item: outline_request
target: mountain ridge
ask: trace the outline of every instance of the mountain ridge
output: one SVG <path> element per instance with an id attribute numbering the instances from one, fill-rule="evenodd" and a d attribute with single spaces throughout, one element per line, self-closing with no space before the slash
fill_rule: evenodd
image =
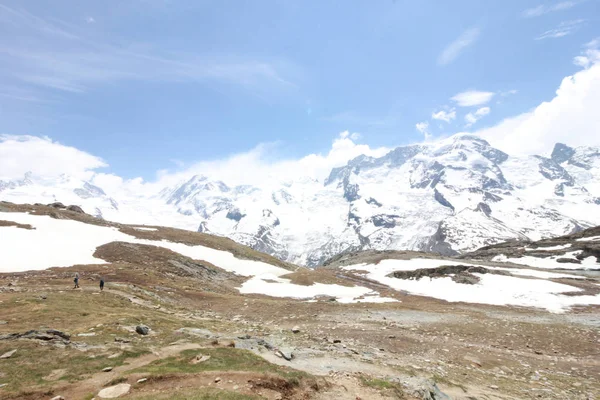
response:
<path id="1" fill-rule="evenodd" d="M 79 205 L 92 215 L 125 223 L 143 223 L 171 226 L 224 236 L 288 262 L 315 267 L 338 253 L 362 250 L 408 250 L 436 252 L 445 255 L 456 255 L 509 239 L 535 240 L 572 233 L 600 224 L 600 166 L 600 150 L 593 147 L 573 147 L 557 142 L 550 157 L 510 155 L 490 145 L 487 141 L 472 135 L 456 135 L 441 141 L 397 147 L 381 157 L 360 155 L 331 170 L 323 179 L 310 178 L 256 185 L 235 185 L 203 175 L 194 175 L 173 186 L 165 187 L 151 195 L 127 196 L 117 193 L 110 193 L 92 180 L 84 181 L 65 176 L 52 180 L 26 174 L 22 180 L 0 180 L 0 199 L 16 202 L 45 202 L 59 201 Z"/>

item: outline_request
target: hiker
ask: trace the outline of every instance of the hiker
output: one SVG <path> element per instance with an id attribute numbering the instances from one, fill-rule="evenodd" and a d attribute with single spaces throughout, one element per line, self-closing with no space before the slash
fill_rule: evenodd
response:
<path id="1" fill-rule="evenodd" d="M 104 283 L 104 277 L 101 277 L 100 280 L 99 287 L 100 285 L 100 290 L 103 291 L 105 281 Z"/>
<path id="2" fill-rule="evenodd" d="M 78 281 L 79 283 L 79 274 L 77 271 L 75 274 L 74 280 L 74 284 L 75 284 L 73 289 L 79 288 L 80 287 Z"/>

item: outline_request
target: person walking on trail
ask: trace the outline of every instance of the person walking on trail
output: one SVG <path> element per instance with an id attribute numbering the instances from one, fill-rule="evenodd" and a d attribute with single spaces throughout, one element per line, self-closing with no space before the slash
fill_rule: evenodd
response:
<path id="1" fill-rule="evenodd" d="M 80 287 L 79 284 L 79 273 L 77 272 L 75 273 L 74 282 L 74 288 L 72 289 L 75 289 Z"/>
<path id="2" fill-rule="evenodd" d="M 103 291 L 104 285 L 105 284 L 104 277 L 101 277 L 100 280 L 99 286 L 101 291 Z"/>

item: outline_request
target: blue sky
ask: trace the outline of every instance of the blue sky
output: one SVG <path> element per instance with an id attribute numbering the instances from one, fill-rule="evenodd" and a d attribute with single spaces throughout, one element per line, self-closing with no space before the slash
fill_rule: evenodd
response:
<path id="1" fill-rule="evenodd" d="M 186 1 L 152 0 L 86 1 L 76 0 L 0 0 L 0 134 L 45 136 L 103 158 L 118 176 L 152 178 L 157 170 L 179 168 L 201 160 L 218 159 L 253 148 L 262 143 L 279 142 L 271 157 L 297 158 L 310 153 L 327 152 L 340 131 L 360 132 L 362 141 L 374 147 L 390 147 L 468 130 L 481 129 L 528 111 L 553 97 L 563 78 L 581 69 L 572 62 L 584 45 L 600 35 L 600 4 L 599 0 L 567 1 L 389 1 Z"/>

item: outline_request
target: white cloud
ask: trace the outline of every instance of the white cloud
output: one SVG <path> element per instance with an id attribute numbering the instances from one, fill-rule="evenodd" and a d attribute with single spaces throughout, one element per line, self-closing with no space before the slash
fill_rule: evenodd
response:
<path id="1" fill-rule="evenodd" d="M 492 99 L 495 94 L 494 92 L 488 92 L 482 91 L 471 90 L 459 93 L 452 97 L 451 100 L 455 101 L 459 106 L 464 107 L 479 106 L 488 103 Z"/>
<path id="2" fill-rule="evenodd" d="M 452 110 L 447 112 L 443 110 L 437 111 L 439 112 L 432 113 L 432 119 L 445 121 L 445 122 L 449 123 L 456 118 L 456 112 L 453 108 Z"/>
<path id="3" fill-rule="evenodd" d="M 483 107 L 478 109 L 473 113 L 469 113 L 465 116 L 465 120 L 467 124 L 467 127 L 471 126 L 479 120 L 490 113 L 490 111 L 491 111 L 489 107 Z"/>
<path id="4" fill-rule="evenodd" d="M 52 176 L 57 176 L 64 173 L 77 177 L 85 178 L 90 176 L 93 170 L 108 166 L 105 162 L 100 158 L 75 148 L 63 145 L 48 138 L 29 136 L 0 135 L 0 179 L 9 179 L 22 178 L 25 173 L 29 171 L 37 175 Z"/>
<path id="5" fill-rule="evenodd" d="M 379 157 L 390 151 L 386 147 L 372 148 L 368 145 L 355 143 L 361 135 L 345 131 L 333 140 L 330 150 L 326 154 L 315 153 L 296 159 L 273 159 L 277 148 L 277 144 L 262 144 L 246 152 L 232 155 L 222 159 L 198 162 L 177 171 L 158 171 L 156 181 L 146 182 L 141 178 L 126 180 L 114 174 L 100 173 L 96 169 L 107 167 L 106 163 L 100 158 L 74 148 L 62 145 L 49 139 L 31 136 L 0 136 L 0 179 L 21 179 L 26 172 L 32 171 L 35 176 L 56 177 L 65 174 L 81 179 L 89 180 L 101 187 L 108 193 L 126 192 L 131 195 L 154 194 L 166 186 L 171 186 L 198 174 L 207 176 L 211 179 L 225 181 L 228 185 L 251 184 L 264 187 L 270 183 L 276 184 L 302 178 L 324 180 L 329 174 L 332 168 L 345 165 L 348 161 L 362 154 Z"/>
<path id="6" fill-rule="evenodd" d="M 565 10 L 571 8 L 579 2 L 573 1 L 564 1 L 551 5 L 539 5 L 535 7 L 524 10 L 521 15 L 526 18 L 538 17 L 547 13 Z"/>
<path id="7" fill-rule="evenodd" d="M 330 150 L 325 154 L 310 154 L 299 159 L 280 160 L 272 158 L 277 144 L 262 144 L 247 152 L 231 156 L 220 160 L 199 162 L 184 170 L 172 173 L 164 171 L 159 178 L 161 185 L 168 185 L 187 178 L 195 174 L 203 174 L 213 179 L 220 179 L 230 185 L 245 184 L 257 184 L 264 186 L 265 182 L 271 182 L 276 183 L 304 177 L 321 180 L 327 177 L 332 168 L 345 165 L 351 159 L 363 154 L 371 156 L 381 156 L 387 153 L 390 149 L 384 147 L 378 148 L 372 148 L 368 145 L 355 143 L 361 136 L 357 133 L 351 133 L 347 131 L 341 133 L 333 142 Z"/>
<path id="8" fill-rule="evenodd" d="M 573 61 L 575 65 L 579 66 L 583 68 L 588 68 L 596 63 L 600 62 L 600 38 L 597 38 L 589 42 L 584 45 L 584 50 L 580 56 L 575 57 Z"/>
<path id="9" fill-rule="evenodd" d="M 586 20 L 580 19 L 576 20 L 561 22 L 556 28 L 546 31 L 534 39 L 536 40 L 541 40 L 551 38 L 560 38 L 571 34 L 577 30 Z"/>
<path id="10" fill-rule="evenodd" d="M 420 122 L 415 125 L 416 129 L 421 133 L 423 134 L 424 138 L 426 141 L 430 139 L 432 136 L 429 132 L 429 123 L 425 121 L 426 122 Z"/>
<path id="11" fill-rule="evenodd" d="M 462 33 L 459 37 L 447 46 L 438 57 L 438 65 L 446 65 L 454 61 L 460 54 L 464 50 L 468 47 L 475 43 L 480 34 L 480 30 L 477 28 L 471 28 Z"/>
<path id="12" fill-rule="evenodd" d="M 476 132 L 493 145 L 511 154 L 517 153 L 549 155 L 555 143 L 560 142 L 573 146 L 600 146 L 600 112 L 600 59 L 593 64 L 571 76 L 564 78 L 553 99 L 540 105 L 531 111 L 503 121 L 494 127 Z"/>

